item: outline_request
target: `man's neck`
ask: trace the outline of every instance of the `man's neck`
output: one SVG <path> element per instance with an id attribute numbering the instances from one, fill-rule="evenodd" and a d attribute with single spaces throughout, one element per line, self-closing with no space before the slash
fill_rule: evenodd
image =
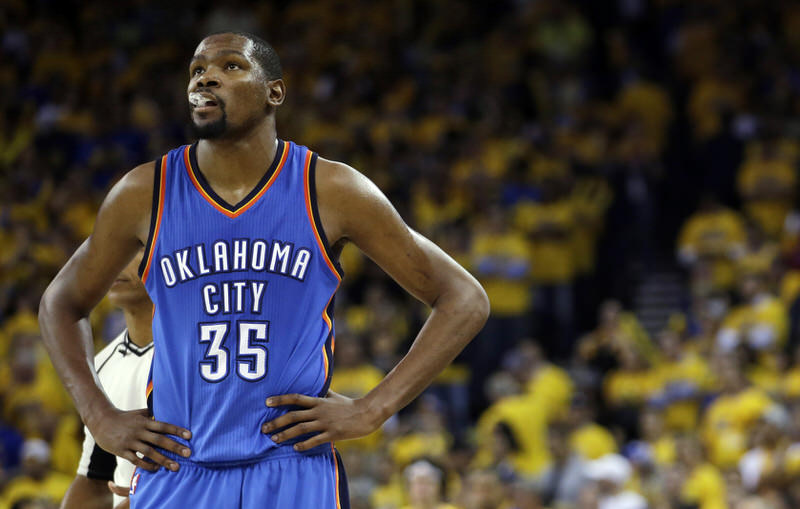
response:
<path id="1" fill-rule="evenodd" d="M 123 309 L 123 313 L 127 327 L 130 340 L 138 347 L 144 347 L 148 345 L 152 342 L 152 320 L 153 308 L 149 301 L 146 305 L 134 306 Z"/>
<path id="2" fill-rule="evenodd" d="M 274 120 L 271 116 L 244 136 L 234 139 L 209 139 L 199 140 L 197 154 L 198 165 L 204 176 L 217 193 L 225 198 L 225 194 L 248 193 L 262 177 L 274 158 L 277 150 L 277 137 Z"/>

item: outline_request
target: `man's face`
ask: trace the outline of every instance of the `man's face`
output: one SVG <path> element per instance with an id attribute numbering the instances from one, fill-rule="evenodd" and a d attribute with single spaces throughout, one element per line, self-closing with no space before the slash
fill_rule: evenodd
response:
<path id="1" fill-rule="evenodd" d="M 138 269 L 143 257 L 144 249 L 142 248 L 122 271 L 109 289 L 108 296 L 111 303 L 115 306 L 125 308 L 150 299 L 146 291 L 144 285 L 138 275 Z"/>
<path id="2" fill-rule="evenodd" d="M 189 72 L 188 98 L 190 103 L 192 123 L 198 138 L 205 139 L 225 137 L 249 130 L 264 117 L 269 106 L 268 99 L 269 85 L 262 69 L 253 55 L 253 43 L 244 37 L 233 34 L 217 34 L 206 38 L 199 44 L 190 63 Z"/>

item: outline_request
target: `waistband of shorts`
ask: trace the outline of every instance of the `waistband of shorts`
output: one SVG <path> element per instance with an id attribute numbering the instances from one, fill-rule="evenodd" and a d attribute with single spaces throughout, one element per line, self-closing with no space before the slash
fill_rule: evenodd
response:
<path id="1" fill-rule="evenodd" d="M 220 468 L 226 468 L 246 466 L 258 463 L 295 457 L 296 458 L 315 456 L 332 452 L 333 449 L 331 443 L 325 443 L 315 447 L 306 451 L 296 451 L 293 447 L 293 443 L 286 443 L 270 449 L 266 452 L 258 456 L 237 460 L 214 462 L 210 462 L 194 461 L 190 458 L 184 458 L 168 451 L 161 450 L 160 452 L 181 465 L 192 466 L 211 469 Z"/>

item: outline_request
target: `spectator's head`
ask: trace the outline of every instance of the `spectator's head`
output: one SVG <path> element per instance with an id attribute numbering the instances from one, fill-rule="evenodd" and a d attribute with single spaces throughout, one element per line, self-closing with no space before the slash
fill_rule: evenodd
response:
<path id="1" fill-rule="evenodd" d="M 407 488 L 408 498 L 412 505 L 423 507 L 433 507 L 441 501 L 444 491 L 444 473 L 442 469 L 427 460 L 419 460 L 407 466 L 404 472 Z"/>
<path id="2" fill-rule="evenodd" d="M 622 306 L 620 302 L 615 300 L 608 300 L 603 302 L 599 311 L 599 321 L 600 325 L 610 328 L 617 327 L 619 320 L 622 310 Z"/>
<path id="3" fill-rule="evenodd" d="M 464 480 L 464 506 L 468 509 L 494 509 L 501 506 L 503 498 L 503 487 L 498 476 L 494 471 L 488 470 L 476 470 L 469 473 Z"/>
<path id="4" fill-rule="evenodd" d="M 663 417 L 661 411 L 651 406 L 645 406 L 639 414 L 639 429 L 641 437 L 646 441 L 653 442 L 663 437 L 664 435 L 664 426 Z"/>
<path id="5" fill-rule="evenodd" d="M 342 368 L 352 368 L 361 365 L 365 358 L 363 344 L 357 335 L 349 333 L 339 333 L 336 339 L 336 366 Z"/>
<path id="6" fill-rule="evenodd" d="M 620 346 L 618 358 L 621 370 L 633 372 L 640 371 L 649 368 L 649 363 L 636 346 L 630 343 L 625 343 Z"/>
<path id="7" fill-rule="evenodd" d="M 673 361 L 680 359 L 683 354 L 681 339 L 679 333 L 670 329 L 663 329 L 658 335 L 658 344 L 663 355 L 667 359 Z"/>
<path id="8" fill-rule="evenodd" d="M 583 472 L 587 478 L 596 482 L 601 495 L 611 495 L 621 491 L 631 476 L 633 471 L 630 462 L 624 457 L 618 454 L 609 454 L 587 463 Z"/>
<path id="9" fill-rule="evenodd" d="M 36 348 L 41 338 L 36 334 L 22 332 L 14 335 L 11 346 L 9 350 L 11 374 L 13 384 L 24 385 L 32 384 L 36 379 L 36 375 L 38 358 Z"/>
<path id="10" fill-rule="evenodd" d="M 24 474 L 34 479 L 39 480 L 43 479 L 49 471 L 50 467 L 50 447 L 44 440 L 38 439 L 27 439 L 23 445 L 21 455 L 22 467 Z"/>
<path id="11" fill-rule="evenodd" d="M 578 427 L 594 421 L 596 417 L 596 410 L 591 399 L 585 395 L 580 393 L 573 396 L 567 418 L 567 422 L 570 428 L 574 429 Z"/>
<path id="12" fill-rule="evenodd" d="M 569 441 L 570 429 L 566 422 L 554 422 L 548 429 L 548 444 L 550 452 L 554 462 L 558 464 L 562 463 L 567 460 L 571 452 Z"/>
<path id="13" fill-rule="evenodd" d="M 721 356 L 717 364 L 718 375 L 723 392 L 731 394 L 737 393 L 745 388 L 748 384 L 743 372 L 743 367 L 737 353 L 735 352 Z"/>
<path id="14" fill-rule="evenodd" d="M 521 384 L 526 384 L 539 367 L 543 365 L 544 359 L 541 348 L 534 340 L 527 338 L 520 341 L 518 345 L 504 356 L 502 364 L 504 371 L 509 373 Z"/>
<path id="15" fill-rule="evenodd" d="M 749 303 L 752 299 L 764 293 L 768 290 L 768 274 L 759 270 L 755 270 L 751 271 L 747 270 L 740 276 L 738 290 L 740 295 L 744 301 Z"/>
<path id="16" fill-rule="evenodd" d="M 752 437 L 753 446 L 770 449 L 774 448 L 779 442 L 784 433 L 790 429 L 791 425 L 791 416 L 787 410 L 781 405 L 777 404 L 773 404 L 765 410 L 756 424 Z"/>
<path id="17" fill-rule="evenodd" d="M 521 388 L 519 383 L 514 376 L 507 372 L 502 371 L 498 371 L 491 376 L 486 382 L 485 391 L 487 397 L 490 402 L 496 402 L 506 397 L 517 395 L 521 393 Z"/>

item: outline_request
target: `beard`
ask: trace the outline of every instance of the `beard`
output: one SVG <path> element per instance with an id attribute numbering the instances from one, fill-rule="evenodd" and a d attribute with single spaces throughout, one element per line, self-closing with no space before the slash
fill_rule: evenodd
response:
<path id="1" fill-rule="evenodd" d="M 192 118 L 190 121 L 190 127 L 193 137 L 199 139 L 216 139 L 221 138 L 228 132 L 227 115 L 224 109 L 222 109 L 222 116 L 218 119 L 212 122 L 200 125 L 198 125 Z"/>

